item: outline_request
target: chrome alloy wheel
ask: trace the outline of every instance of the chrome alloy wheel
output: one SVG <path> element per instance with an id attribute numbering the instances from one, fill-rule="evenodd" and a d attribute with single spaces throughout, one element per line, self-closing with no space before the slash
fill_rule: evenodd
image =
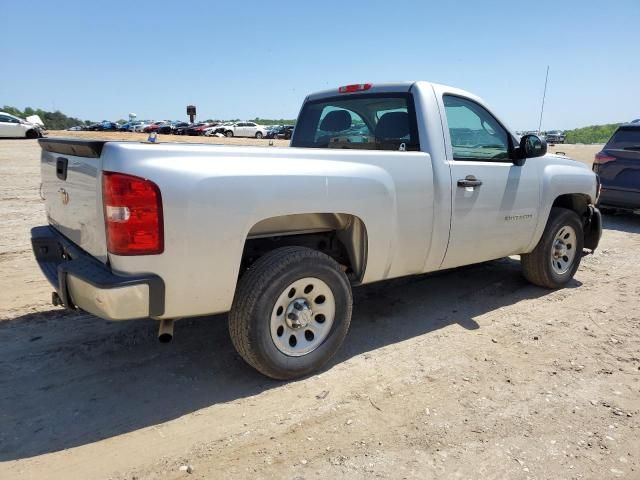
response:
<path id="1" fill-rule="evenodd" d="M 323 281 L 317 278 L 307 277 L 294 282 L 285 289 L 278 298 L 272 310 L 270 328 L 272 340 L 279 351 L 289 356 L 301 356 L 310 353 L 320 346 L 331 330 L 335 316 L 335 298 L 329 286 Z"/>
<path id="2" fill-rule="evenodd" d="M 561 275 L 567 272 L 572 266 L 577 253 L 576 250 L 577 236 L 573 227 L 569 226 L 563 226 L 556 235 L 553 241 L 551 255 L 551 264 L 554 272 Z"/>

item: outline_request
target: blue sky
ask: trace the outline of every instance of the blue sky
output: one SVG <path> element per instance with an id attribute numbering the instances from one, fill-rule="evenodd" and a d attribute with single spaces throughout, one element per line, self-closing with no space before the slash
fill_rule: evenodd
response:
<path id="1" fill-rule="evenodd" d="M 145 2 L 112 0 L 105 2 L 86 1 L 0 0 L 3 39 L 0 43 L 0 105 L 49 109 L 55 108 L 77 117 L 96 120 L 124 118 L 130 111 L 142 118 L 184 118 L 186 104 L 195 103 L 202 118 L 295 117 L 306 93 L 350 83 L 422 79 L 453 85 L 480 94 L 513 129 L 537 129 L 546 65 L 551 65 L 543 130 L 631 120 L 640 117 L 640 0 L 617 0 L 613 2 L 575 1 L 392 1 L 212 1 L 182 0 Z"/>

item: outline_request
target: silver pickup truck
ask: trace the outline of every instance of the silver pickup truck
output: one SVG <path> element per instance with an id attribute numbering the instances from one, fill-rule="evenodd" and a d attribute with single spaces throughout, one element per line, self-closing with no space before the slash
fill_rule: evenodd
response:
<path id="1" fill-rule="evenodd" d="M 49 225 L 32 229 L 33 252 L 54 289 L 54 303 L 116 321 L 151 317 L 160 321 L 160 340 L 171 339 L 174 319 L 227 312 L 232 341 L 245 361 L 270 378 L 287 379 L 307 375 L 325 364 L 341 345 L 349 327 L 352 310 L 352 287 L 397 277 L 420 274 L 520 254 L 525 278 L 545 288 L 560 288 L 574 276 L 585 249 L 595 250 L 601 235 L 601 217 L 595 206 L 599 188 L 596 175 L 579 162 L 546 153 L 546 143 L 533 134 L 518 139 L 478 97 L 458 89 L 420 81 L 379 85 L 357 84 L 309 95 L 301 108 L 290 148 L 96 141 L 42 138 L 42 188 Z"/>

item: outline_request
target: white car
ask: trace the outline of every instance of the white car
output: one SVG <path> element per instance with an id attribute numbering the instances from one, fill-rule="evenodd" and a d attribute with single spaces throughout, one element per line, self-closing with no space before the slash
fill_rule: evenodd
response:
<path id="1" fill-rule="evenodd" d="M 219 134 L 223 135 L 225 131 L 226 130 L 233 127 L 234 123 L 232 122 L 226 122 L 224 123 L 215 125 L 204 130 L 204 135 L 207 136 L 216 136 L 214 135 Z"/>
<path id="2" fill-rule="evenodd" d="M 216 132 L 222 125 L 218 123 L 214 123 L 213 125 L 203 130 L 202 133 L 205 136 L 213 136 Z"/>
<path id="3" fill-rule="evenodd" d="M 0 137 L 9 138 L 15 137 L 20 138 L 38 138 L 42 136 L 41 129 L 39 125 L 27 121 L 5 112 L 0 112 Z"/>
<path id="4" fill-rule="evenodd" d="M 143 132 L 144 128 L 151 124 L 151 122 L 142 122 L 132 127 L 131 131 L 134 132 Z"/>
<path id="5" fill-rule="evenodd" d="M 264 138 L 267 134 L 267 129 L 264 125 L 259 125 L 254 122 L 244 121 L 246 122 L 240 122 L 234 123 L 226 127 L 224 132 L 223 132 L 226 137 L 254 137 L 259 139 Z"/>

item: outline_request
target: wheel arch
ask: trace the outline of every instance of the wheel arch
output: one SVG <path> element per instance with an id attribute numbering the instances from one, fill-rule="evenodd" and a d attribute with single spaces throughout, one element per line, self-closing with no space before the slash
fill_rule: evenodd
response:
<path id="1" fill-rule="evenodd" d="M 588 194 L 580 193 L 570 193 L 560 195 L 555 198 L 552 204 L 552 208 L 556 207 L 564 208 L 575 211 L 582 219 L 588 212 L 588 206 L 592 202 Z"/>
<path id="2" fill-rule="evenodd" d="M 41 137 L 39 131 L 35 128 L 31 128 L 25 131 L 25 138 L 32 139 Z"/>
<path id="3" fill-rule="evenodd" d="M 556 195 L 552 203 L 546 207 L 546 209 L 541 212 L 541 216 L 531 242 L 527 248 L 523 253 L 530 253 L 536 246 L 542 237 L 544 229 L 548 222 L 553 208 L 564 208 L 575 212 L 580 218 L 584 227 L 585 240 L 590 230 L 590 221 L 592 210 L 593 201 L 591 196 L 586 193 L 563 193 Z"/>
<path id="4" fill-rule="evenodd" d="M 363 220 L 356 215 L 345 213 L 316 212 L 282 215 L 269 217 L 259 221 L 251 227 L 246 237 L 242 257 L 242 264 L 240 275 L 259 257 L 270 251 L 283 246 L 305 246 L 322 251 L 332 257 L 345 267 L 352 281 L 357 284 L 362 281 L 366 269 L 368 249 L 368 240 L 367 229 Z"/>

